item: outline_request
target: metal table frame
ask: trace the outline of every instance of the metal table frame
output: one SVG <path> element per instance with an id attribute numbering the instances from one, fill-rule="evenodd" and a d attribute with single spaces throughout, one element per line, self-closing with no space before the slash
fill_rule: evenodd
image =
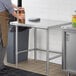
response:
<path id="1" fill-rule="evenodd" d="M 15 48 L 16 52 L 15 54 L 16 56 L 16 68 L 18 65 L 18 54 L 21 53 L 32 50 L 34 50 L 34 59 L 37 60 L 36 54 L 37 56 L 37 51 L 35 50 L 42 51 L 46 52 L 46 76 L 49 76 L 49 61 L 59 57 L 63 55 L 62 54 L 61 52 L 51 51 L 49 49 L 49 30 L 54 27 L 55 28 L 63 26 L 69 24 L 68 22 L 65 22 L 61 24 L 54 26 L 48 26 L 47 28 L 33 27 L 32 27 L 30 23 L 30 26 L 29 26 L 26 24 L 22 24 L 18 25 L 18 23 L 14 23 L 12 22 L 9 24 L 15 26 L 16 30 L 15 34 L 16 32 L 16 37 L 15 35 L 16 39 L 16 50 Z M 18 52 L 18 26 L 27 27 L 31 27 L 34 28 L 34 49 L 26 49 L 28 50 Z M 37 40 L 36 42 L 37 37 L 36 39 L 37 35 L 37 29 L 39 29 L 46 30 L 47 34 L 47 49 L 46 50 L 38 49 L 36 44 Z M 53 57 L 49 58 L 49 53 L 52 53 L 50 52 L 54 53 L 59 54 Z M 45 21 L 46 21 L 46 20 L 45 19 Z M 23 25 L 24 26 L 22 26 L 22 25 Z M 27 26 L 25 26 L 25 25 L 26 25 Z"/>

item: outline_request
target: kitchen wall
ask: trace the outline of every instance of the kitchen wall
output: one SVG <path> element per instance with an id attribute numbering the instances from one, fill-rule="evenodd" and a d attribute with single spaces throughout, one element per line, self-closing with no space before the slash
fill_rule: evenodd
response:
<path id="1" fill-rule="evenodd" d="M 76 9 L 76 1 L 74 0 L 22 0 L 23 2 L 23 7 L 25 7 L 26 13 L 27 16 L 30 17 L 37 17 L 51 19 L 61 20 L 65 20 L 66 21 L 71 20 L 71 16 Z"/>
<path id="2" fill-rule="evenodd" d="M 35 18 L 33 17 L 38 18 L 36 17 L 40 18 L 49 19 L 56 20 L 67 21 L 71 21 L 72 14 L 73 14 L 76 9 L 76 0 L 22 0 L 23 6 L 25 9 L 26 19 L 28 20 L 30 18 Z M 55 29 L 51 29 L 50 32 L 50 50 L 54 50 L 57 51 L 62 52 L 62 33 L 60 28 L 53 28 Z M 46 31 L 40 30 L 38 30 L 37 35 L 37 47 L 44 49 L 46 49 Z M 30 32 L 29 45 L 30 43 L 29 48 L 31 48 L 33 47 L 33 29 L 31 29 Z M 46 60 L 46 54 L 42 52 L 38 52 L 38 59 L 45 60 Z M 61 58 L 59 58 L 54 61 L 55 62 L 56 62 L 61 64 Z M 30 54 L 31 59 L 33 55 L 30 53 Z M 53 54 L 50 54 L 51 57 Z"/>

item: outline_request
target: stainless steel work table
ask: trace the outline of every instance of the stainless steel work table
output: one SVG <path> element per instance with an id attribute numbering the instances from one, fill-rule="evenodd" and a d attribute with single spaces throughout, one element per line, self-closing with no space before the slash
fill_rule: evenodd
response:
<path id="1" fill-rule="evenodd" d="M 18 26 L 23 27 L 29 27 L 34 28 L 34 49 L 31 50 L 34 50 L 34 58 L 36 61 L 36 53 L 37 55 L 36 50 L 40 50 L 45 51 L 41 49 L 38 49 L 36 45 L 37 29 L 39 29 L 46 30 L 47 34 L 47 38 L 45 39 L 47 39 L 47 43 L 46 56 L 46 75 L 48 76 L 49 72 L 49 60 L 51 60 L 57 58 L 61 56 L 61 53 L 53 51 L 50 51 L 49 48 L 49 30 L 52 28 L 60 27 L 66 25 L 70 23 L 68 22 L 63 21 L 51 20 L 45 19 L 41 19 L 40 22 L 34 22 L 26 21 L 26 24 L 21 24 L 16 21 L 17 22 L 10 22 L 10 25 L 15 26 L 16 30 L 15 34 L 16 32 L 16 50 L 15 48 L 16 52 L 16 68 L 18 64 L 18 54 L 21 53 L 21 52 L 18 52 Z M 49 54 L 50 52 L 57 53 L 59 54 L 51 58 L 49 58 Z M 32 49 L 27 49 L 27 50 L 28 51 Z M 26 52 L 26 51 L 22 51 L 22 52 Z"/>

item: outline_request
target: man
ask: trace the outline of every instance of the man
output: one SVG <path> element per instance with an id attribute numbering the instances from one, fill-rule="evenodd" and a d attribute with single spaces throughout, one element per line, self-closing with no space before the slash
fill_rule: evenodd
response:
<path id="1" fill-rule="evenodd" d="M 13 15 L 13 16 L 17 18 L 21 19 L 25 18 L 22 16 L 18 16 L 14 10 L 14 8 L 18 8 L 16 6 L 11 3 L 11 0 L 0 0 L 0 71 L 4 69 L 4 61 L 3 63 L 4 59 L 5 53 L 6 50 L 5 50 L 7 46 L 7 41 L 8 43 L 7 39 L 8 41 L 8 23 L 9 19 L 8 16 L 8 12 Z"/>

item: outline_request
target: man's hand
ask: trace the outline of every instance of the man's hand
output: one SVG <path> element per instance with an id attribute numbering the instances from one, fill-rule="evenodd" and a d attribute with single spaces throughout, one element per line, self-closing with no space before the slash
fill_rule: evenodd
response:
<path id="1" fill-rule="evenodd" d="M 18 19 L 25 19 L 25 15 L 23 14 L 19 14 L 14 11 L 12 14 L 12 15 Z"/>
<path id="2" fill-rule="evenodd" d="M 18 19 L 24 19 L 25 18 L 25 14 L 24 9 L 25 8 L 19 7 L 17 11 L 18 17 Z"/>
<path id="3" fill-rule="evenodd" d="M 17 19 L 25 19 L 25 15 L 21 14 L 23 15 L 19 15 L 18 14 Z"/>

